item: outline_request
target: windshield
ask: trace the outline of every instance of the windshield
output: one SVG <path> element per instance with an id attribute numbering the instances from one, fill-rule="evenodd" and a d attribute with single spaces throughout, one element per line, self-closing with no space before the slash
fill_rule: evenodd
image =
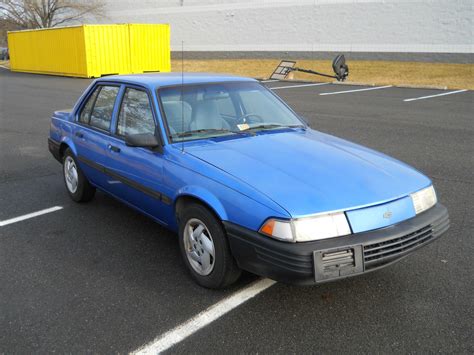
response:
<path id="1" fill-rule="evenodd" d="M 248 82 L 238 82 L 234 83 L 228 83 L 189 85 L 159 89 L 159 96 L 173 143 L 179 141 L 213 137 L 225 135 L 246 134 L 254 134 L 258 131 L 292 127 L 304 127 L 304 125 L 295 114 L 267 89 L 257 83 Z"/>

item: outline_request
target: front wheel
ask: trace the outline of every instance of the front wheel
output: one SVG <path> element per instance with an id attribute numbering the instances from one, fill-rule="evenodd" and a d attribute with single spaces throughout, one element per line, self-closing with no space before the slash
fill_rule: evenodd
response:
<path id="1" fill-rule="evenodd" d="M 63 161 L 63 175 L 65 184 L 69 195 L 74 201 L 79 202 L 85 202 L 90 200 L 94 197 L 96 189 L 90 184 L 80 169 L 74 156 L 71 150 L 67 149 L 64 154 Z"/>
<path id="2" fill-rule="evenodd" d="M 180 224 L 179 233 L 180 249 L 185 263 L 194 279 L 202 286 L 209 288 L 223 288 L 235 282 L 239 277 L 241 272 L 237 265 L 235 260 L 231 254 L 224 228 L 220 222 L 208 209 L 201 205 L 192 203 L 186 206 L 183 210 L 179 217 Z"/>

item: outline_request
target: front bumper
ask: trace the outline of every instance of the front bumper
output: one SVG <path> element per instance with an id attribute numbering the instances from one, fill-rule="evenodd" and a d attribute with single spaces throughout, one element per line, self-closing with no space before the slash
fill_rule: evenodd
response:
<path id="1" fill-rule="evenodd" d="M 297 284 L 312 284 L 335 280 L 376 270 L 399 260 L 421 247 L 430 243 L 442 235 L 449 227 L 449 217 L 447 209 L 440 203 L 430 209 L 410 219 L 388 227 L 376 230 L 323 240 L 300 243 L 288 243 L 275 240 L 229 222 L 224 222 L 227 232 L 232 252 L 239 266 L 243 269 L 262 276 L 286 283 Z"/>

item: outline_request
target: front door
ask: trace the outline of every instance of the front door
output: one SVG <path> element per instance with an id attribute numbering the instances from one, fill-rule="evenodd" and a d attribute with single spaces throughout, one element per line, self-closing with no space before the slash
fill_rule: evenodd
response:
<path id="1" fill-rule="evenodd" d="M 125 136 L 144 133 L 155 133 L 156 124 L 149 95 L 146 90 L 134 87 L 125 87 L 122 95 L 122 99 L 113 133 L 108 142 L 106 152 L 107 156 L 106 163 L 106 170 L 110 177 L 107 189 L 119 198 L 133 205 L 149 215 L 163 222 L 163 204 L 169 204 L 168 199 L 161 194 L 163 181 L 163 158 L 160 152 L 148 148 L 130 147 L 125 144 Z"/>

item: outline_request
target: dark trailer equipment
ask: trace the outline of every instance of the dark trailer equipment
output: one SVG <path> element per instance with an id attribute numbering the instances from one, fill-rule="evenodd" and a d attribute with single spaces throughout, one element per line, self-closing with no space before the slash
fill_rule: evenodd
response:
<path id="1" fill-rule="evenodd" d="M 347 77 L 349 73 L 349 68 L 345 62 L 345 58 L 342 54 L 335 57 L 333 61 L 332 65 L 335 75 L 332 75 L 318 72 L 313 70 L 295 67 L 296 63 L 295 61 L 283 60 L 280 63 L 276 68 L 270 77 L 270 79 L 282 80 L 286 79 L 288 75 L 292 72 L 297 71 L 317 75 L 336 79 L 339 81 L 344 81 Z"/>

